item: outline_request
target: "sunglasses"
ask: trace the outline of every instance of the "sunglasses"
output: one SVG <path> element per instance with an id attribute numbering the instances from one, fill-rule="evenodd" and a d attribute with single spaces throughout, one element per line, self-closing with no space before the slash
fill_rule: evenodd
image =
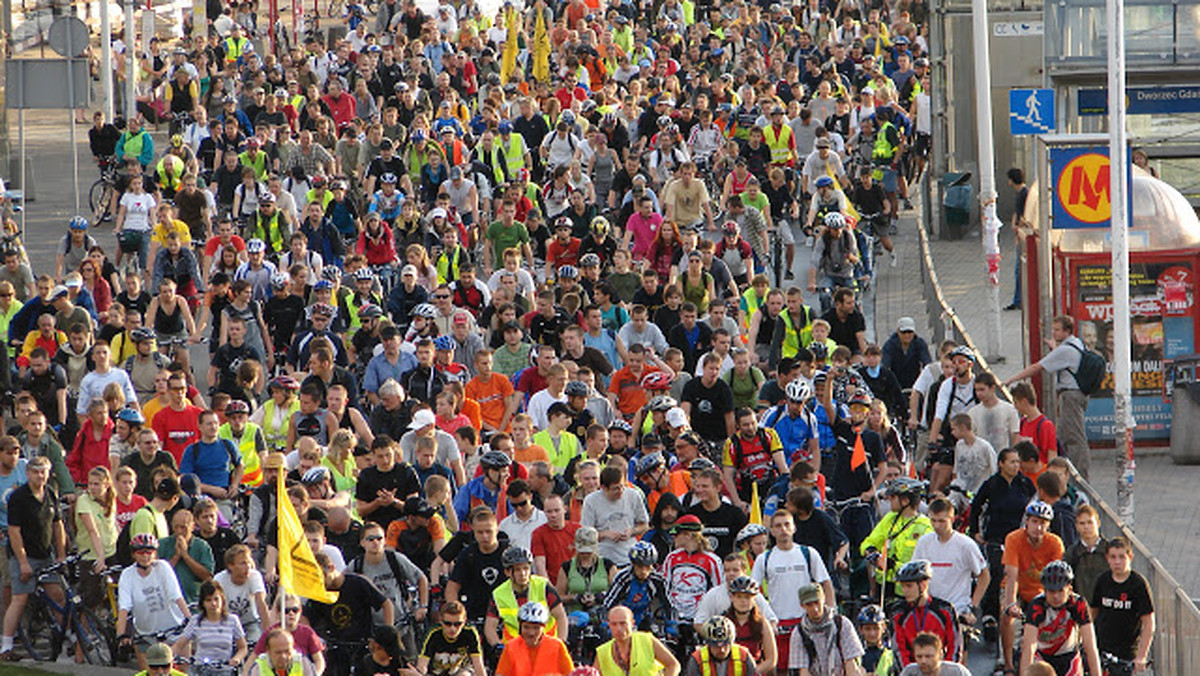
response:
<path id="1" fill-rule="evenodd" d="M 439 294 L 434 296 L 435 299 L 440 300 L 446 300 L 451 298 L 451 296 L 449 295 L 443 295 Z"/>
<path id="2" fill-rule="evenodd" d="M 526 500 L 519 502 L 513 502 L 511 503 L 514 508 L 519 508 L 524 507 L 530 504 L 530 500 Z"/>
<path id="3" fill-rule="evenodd" d="M 374 536 L 367 536 L 364 541 L 371 542 L 380 541 L 384 539 L 383 536 L 376 535 Z"/>
<path id="4" fill-rule="evenodd" d="M 300 613 L 301 610 L 300 607 L 286 607 L 285 612 L 289 614 L 294 613 Z"/>
<path id="5" fill-rule="evenodd" d="M 445 627 L 460 627 L 465 625 L 465 621 L 460 621 L 454 622 L 442 620 L 441 624 Z"/>

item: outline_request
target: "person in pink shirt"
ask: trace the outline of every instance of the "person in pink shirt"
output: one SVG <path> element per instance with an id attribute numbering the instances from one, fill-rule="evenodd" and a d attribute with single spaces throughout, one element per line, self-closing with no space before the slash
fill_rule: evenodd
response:
<path id="1" fill-rule="evenodd" d="M 663 217 L 655 211 L 653 199 L 647 195 L 643 195 L 639 200 L 636 212 L 629 217 L 626 226 L 626 232 L 622 245 L 623 249 L 630 250 L 630 244 L 632 240 L 632 257 L 634 261 L 645 260 L 649 252 L 658 230 L 663 222 Z"/>

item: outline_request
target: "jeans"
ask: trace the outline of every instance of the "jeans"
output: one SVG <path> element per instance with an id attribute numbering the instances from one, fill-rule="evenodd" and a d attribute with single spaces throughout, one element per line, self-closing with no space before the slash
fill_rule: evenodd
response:
<path id="1" fill-rule="evenodd" d="M 1014 281 L 1015 279 L 1013 298 L 1010 304 L 1016 307 L 1021 307 L 1022 303 L 1021 289 L 1022 285 L 1021 262 L 1022 253 L 1020 240 L 1014 246 L 1015 253 L 1014 260 Z"/>

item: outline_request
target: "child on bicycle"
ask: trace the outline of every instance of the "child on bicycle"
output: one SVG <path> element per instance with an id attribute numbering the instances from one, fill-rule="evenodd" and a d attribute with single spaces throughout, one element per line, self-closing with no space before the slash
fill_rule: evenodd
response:
<path id="1" fill-rule="evenodd" d="M 1083 597 L 1073 591 L 1074 574 L 1069 564 L 1058 559 L 1046 565 L 1041 574 L 1041 581 L 1044 591 L 1032 600 L 1024 627 L 1021 660 L 1021 672 L 1027 672 L 1036 658 L 1050 664 L 1058 676 L 1081 676 L 1084 672 L 1084 661 L 1090 674 L 1101 674 L 1099 655 L 1089 609 Z"/>

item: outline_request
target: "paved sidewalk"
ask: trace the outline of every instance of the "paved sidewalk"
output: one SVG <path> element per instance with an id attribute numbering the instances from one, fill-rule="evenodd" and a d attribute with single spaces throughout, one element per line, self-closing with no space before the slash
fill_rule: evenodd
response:
<path id="1" fill-rule="evenodd" d="M 1200 466 L 1176 466 L 1161 448 L 1136 448 L 1137 461 L 1136 516 L 1135 532 L 1193 598 L 1200 598 L 1200 567 L 1194 564 L 1200 557 L 1200 503 L 1194 499 L 1195 487 L 1200 480 Z M 979 350 L 987 352 L 987 300 L 984 258 L 978 233 L 957 241 L 930 240 L 931 255 L 945 299 L 952 306 Z M 876 319 L 881 331 L 893 329 L 899 316 L 911 315 L 929 336 L 919 265 L 919 242 L 916 230 L 920 204 L 917 210 L 904 213 L 897 244 L 902 260 L 898 270 L 885 270 L 877 286 Z M 994 371 L 1002 378 L 1016 374 L 1025 364 L 1025 334 L 1020 311 L 1003 312 L 1002 321 L 1001 352 L 1006 362 L 992 365 Z M 1110 505 L 1116 506 L 1116 471 L 1112 449 L 1093 449 L 1093 485 Z M 1004 247 L 1008 231 L 1000 233 L 1005 256 L 1001 264 L 1001 298 L 1004 305 L 1012 298 L 1013 285 L 1011 241 Z"/>

